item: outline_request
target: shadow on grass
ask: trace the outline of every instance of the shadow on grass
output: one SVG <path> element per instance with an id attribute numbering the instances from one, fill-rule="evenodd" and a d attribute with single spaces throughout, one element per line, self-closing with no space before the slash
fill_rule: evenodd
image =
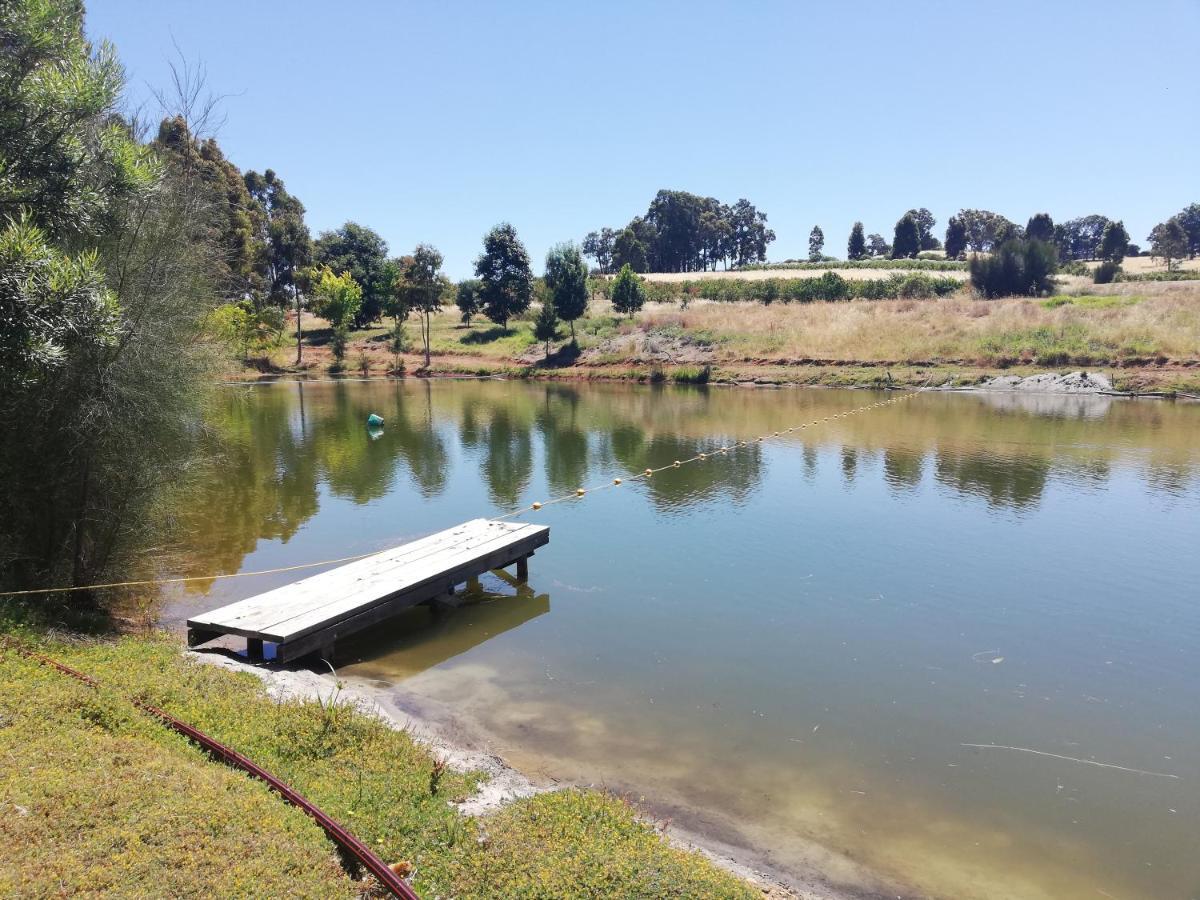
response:
<path id="1" fill-rule="evenodd" d="M 534 367 L 543 369 L 567 367 L 573 365 L 580 355 L 581 351 L 577 343 L 568 342 L 547 356 L 534 363 Z"/>
<path id="2" fill-rule="evenodd" d="M 514 333 L 512 329 L 506 330 L 497 325 L 481 331 L 473 331 L 461 338 L 461 343 L 471 345 L 487 344 L 502 338 L 510 336 Z"/>
<path id="3" fill-rule="evenodd" d="M 332 341 L 333 335 L 333 330 L 331 327 L 307 329 L 304 334 L 304 342 L 309 345 L 314 346 L 326 346 Z"/>

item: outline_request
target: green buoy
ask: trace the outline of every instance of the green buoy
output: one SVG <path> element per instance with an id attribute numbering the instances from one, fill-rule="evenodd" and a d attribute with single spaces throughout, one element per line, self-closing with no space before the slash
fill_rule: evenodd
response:
<path id="1" fill-rule="evenodd" d="M 367 419 L 367 425 L 370 427 L 381 427 L 384 423 L 384 419 L 375 413 L 371 413 Z"/>

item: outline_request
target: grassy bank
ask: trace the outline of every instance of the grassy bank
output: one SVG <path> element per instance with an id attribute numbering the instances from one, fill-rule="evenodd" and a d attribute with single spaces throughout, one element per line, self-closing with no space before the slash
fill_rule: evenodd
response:
<path id="1" fill-rule="evenodd" d="M 696 855 L 674 849 L 624 801 L 595 791 L 560 791 L 521 800 L 486 818 L 465 818 L 450 802 L 470 795 L 479 777 L 442 770 L 427 748 L 338 699 L 335 687 L 325 702 L 271 700 L 253 675 L 236 675 L 184 659 L 177 640 L 160 636 L 106 641 L 47 637 L 18 628 L 20 639 L 35 642 L 48 654 L 103 681 L 99 692 L 8 651 L 0 651 L 0 671 L 7 687 L 0 699 L 0 751 L 4 773 L 0 794 L 0 895 L 23 897 L 98 892 L 112 895 L 353 897 L 364 887 L 343 873 L 330 842 L 315 824 L 249 778 L 210 760 L 188 742 L 134 710 L 123 698 L 135 695 L 167 710 L 236 748 L 287 781 L 352 830 L 388 862 L 411 865 L 413 885 L 425 896 L 497 897 L 581 895 L 751 897 L 760 893 Z"/>
<path id="2" fill-rule="evenodd" d="M 797 303 L 726 302 L 652 303 L 633 318 L 617 318 L 600 298 L 576 325 L 579 353 L 558 341 L 549 360 L 533 336 L 532 313 L 511 322 L 508 330 L 481 319 L 466 328 L 452 309 L 433 318 L 431 374 L 590 379 L 791 383 L 832 385 L 923 384 L 929 381 L 971 383 L 991 374 L 1084 368 L 1107 370 L 1117 385 L 1134 390 L 1200 392 L 1200 282 L 1093 285 L 1076 278 L 1057 296 L 1041 299 L 974 300 L 965 291 L 943 298 Z M 355 375 L 382 375 L 394 368 L 395 359 L 388 349 L 388 328 L 379 326 L 353 334 L 343 371 Z M 332 366 L 325 323 L 306 318 L 305 364 L 300 371 L 324 375 Z M 262 356 L 244 374 L 293 371 L 294 349 L 285 346 Z M 424 360 L 411 349 L 402 358 L 406 372 L 420 371 Z"/>

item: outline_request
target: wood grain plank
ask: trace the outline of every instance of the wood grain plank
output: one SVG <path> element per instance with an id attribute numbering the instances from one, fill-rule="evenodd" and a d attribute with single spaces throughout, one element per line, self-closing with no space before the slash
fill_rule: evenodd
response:
<path id="1" fill-rule="evenodd" d="M 188 621 L 188 628 L 207 633 L 236 634 L 286 645 L 305 637 L 304 644 L 332 640 L 325 631 L 346 632 L 348 619 L 368 625 L 394 613 L 372 612 L 377 606 L 397 611 L 441 593 L 473 576 L 512 562 L 548 542 L 549 527 L 478 519 L 274 590 L 198 615 Z M 287 657 L 299 651 L 293 646 Z"/>

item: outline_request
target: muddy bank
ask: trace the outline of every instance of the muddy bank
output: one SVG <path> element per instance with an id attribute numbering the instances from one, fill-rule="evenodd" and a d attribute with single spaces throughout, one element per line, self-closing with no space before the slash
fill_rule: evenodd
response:
<path id="1" fill-rule="evenodd" d="M 383 689 L 370 679 L 318 674 L 308 670 L 279 669 L 248 664 L 223 652 L 188 653 L 192 659 L 230 671 L 249 672 L 261 679 L 270 697 L 329 700 L 333 697 L 352 704 L 431 747 L 457 771 L 483 771 L 485 778 L 476 794 L 456 805 L 465 816 L 486 816 L 514 800 L 540 792 L 572 787 L 603 789 L 621 795 L 639 798 L 638 806 L 675 846 L 701 853 L 716 864 L 760 888 L 766 897 L 808 900 L 876 900 L 899 896 L 903 888 L 887 883 L 848 858 L 809 841 L 803 857 L 811 870 L 782 869 L 775 866 L 770 849 L 756 848 L 734 823 L 717 811 L 693 809 L 639 794 L 635 785 L 592 784 L 582 780 L 559 780 L 549 775 L 531 776 L 514 768 L 489 748 L 492 742 L 479 723 L 469 721 L 455 711 L 410 695 L 393 686 Z"/>

